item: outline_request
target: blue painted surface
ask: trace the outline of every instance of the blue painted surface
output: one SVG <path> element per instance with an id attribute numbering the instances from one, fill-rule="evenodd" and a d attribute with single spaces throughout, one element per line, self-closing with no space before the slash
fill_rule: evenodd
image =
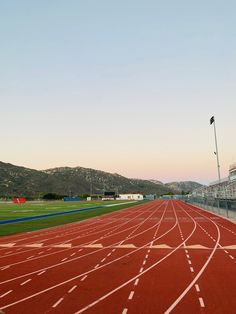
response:
<path id="1" fill-rule="evenodd" d="M 39 215 L 37 216 L 33 216 L 18 218 L 6 220 L 0 220 L 0 225 L 15 223 L 24 221 L 35 220 L 43 218 L 47 218 L 50 217 L 63 215 L 68 214 L 77 213 L 75 212 L 80 212 L 97 209 L 101 208 L 105 208 L 107 206 L 98 206 L 94 207 L 86 208 L 72 210 L 63 212 L 59 212 L 50 214 Z"/>
<path id="2" fill-rule="evenodd" d="M 65 196 L 64 201 L 79 201 L 82 199 L 79 197 L 66 197 Z"/>

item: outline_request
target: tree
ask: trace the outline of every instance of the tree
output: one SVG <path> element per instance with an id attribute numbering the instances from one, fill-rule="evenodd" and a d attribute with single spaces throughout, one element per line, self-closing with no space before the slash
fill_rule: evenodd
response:
<path id="1" fill-rule="evenodd" d="M 43 198 L 45 200 L 59 200 L 63 198 L 64 196 L 65 195 L 61 196 L 63 195 L 59 195 L 55 193 L 48 193 L 44 195 Z"/>

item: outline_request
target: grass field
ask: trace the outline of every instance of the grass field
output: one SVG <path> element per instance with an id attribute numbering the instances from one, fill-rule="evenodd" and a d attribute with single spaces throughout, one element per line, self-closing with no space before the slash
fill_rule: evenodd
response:
<path id="1" fill-rule="evenodd" d="M 27 221 L 18 222 L 4 225 L 0 225 L 0 236 L 32 231 L 40 229 L 47 228 L 68 223 L 79 221 L 121 209 L 126 208 L 137 205 L 137 202 L 128 202 L 125 204 L 118 204 L 124 202 L 120 201 L 94 201 L 86 202 L 88 201 L 72 202 L 53 201 L 51 202 L 42 202 L 34 203 L 34 202 L 23 204 L 0 204 L 0 220 L 5 220 L 39 215 L 46 214 L 62 212 L 79 209 L 86 208 L 116 204 L 115 206 L 95 209 L 90 210 L 81 212 L 67 214 L 60 216 L 58 216 L 43 218 Z"/>

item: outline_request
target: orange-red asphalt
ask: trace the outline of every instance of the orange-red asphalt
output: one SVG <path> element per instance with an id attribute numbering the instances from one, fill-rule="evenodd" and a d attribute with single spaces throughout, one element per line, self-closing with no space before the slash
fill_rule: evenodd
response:
<path id="1" fill-rule="evenodd" d="M 78 313 L 138 314 L 153 313 L 221 313 L 236 314 L 236 225 L 230 221 L 191 205 L 175 200 L 157 200 L 151 202 L 84 221 L 40 231 L 0 238 L 0 308 L 5 314 L 36 313 L 59 313 L 63 314 Z"/>

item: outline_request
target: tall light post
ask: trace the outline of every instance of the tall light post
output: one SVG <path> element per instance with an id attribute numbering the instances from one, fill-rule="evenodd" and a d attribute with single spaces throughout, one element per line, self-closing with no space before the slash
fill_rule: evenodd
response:
<path id="1" fill-rule="evenodd" d="M 214 124 L 214 129 L 215 145 L 215 152 L 217 160 L 218 179 L 219 180 L 218 191 L 218 196 L 217 194 L 218 202 L 218 211 L 220 214 L 220 199 L 219 201 L 220 194 L 219 196 L 220 192 L 220 185 L 221 181 L 220 170 L 219 157 L 218 150 L 217 139 L 216 130 L 215 119 L 213 115 L 210 119 L 210 125 Z"/>
<path id="2" fill-rule="evenodd" d="M 215 152 L 217 160 L 217 165 L 218 175 L 219 185 L 221 181 L 220 170 L 219 157 L 218 150 L 217 139 L 216 130 L 215 119 L 213 115 L 210 120 L 210 125 L 212 125 L 213 123 L 214 129 L 215 145 L 215 150 L 216 148 Z"/>

